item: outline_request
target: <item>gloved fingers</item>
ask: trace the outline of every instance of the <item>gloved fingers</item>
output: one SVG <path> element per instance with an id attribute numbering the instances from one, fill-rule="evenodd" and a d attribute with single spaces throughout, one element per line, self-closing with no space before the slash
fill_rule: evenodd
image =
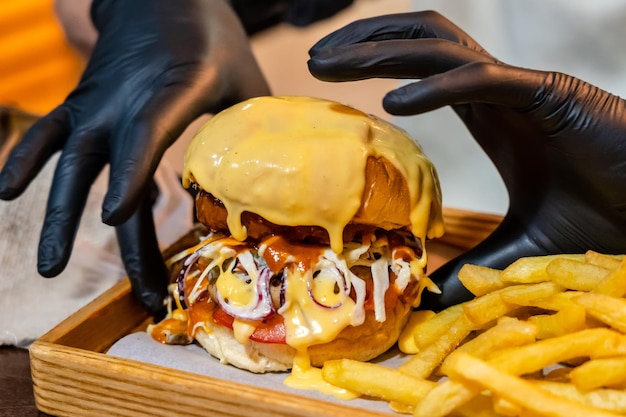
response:
<path id="1" fill-rule="evenodd" d="M 418 39 L 416 40 L 394 40 L 364 43 L 356 45 L 340 46 L 323 50 L 309 59 L 308 64 L 310 72 L 317 78 L 326 81 L 350 81 L 376 77 L 389 78 L 424 78 L 434 74 L 441 73 L 472 62 L 496 62 L 491 56 L 459 44 L 445 40 L 437 39 Z"/>
<path id="2" fill-rule="evenodd" d="M 424 291 L 419 308 L 439 311 L 453 305 L 469 300 L 474 297 L 463 285 L 458 278 L 458 273 L 462 266 L 467 263 L 499 269 L 504 268 L 520 257 L 542 255 L 546 254 L 546 247 L 541 247 L 539 243 L 528 234 L 523 223 L 516 220 L 512 215 L 507 215 L 497 229 L 483 241 L 475 247 L 451 260 L 433 272 L 429 276 L 440 288 L 442 294 L 436 294 Z"/>
<path id="3" fill-rule="evenodd" d="M 253 72 L 253 79 L 246 79 L 229 89 L 232 80 L 223 80 L 216 68 L 190 70 L 181 65 L 168 73 L 161 81 L 161 86 L 137 114 L 133 117 L 121 134 L 124 135 L 123 145 L 111 155 L 110 185 L 103 204 L 103 222 L 112 225 L 117 225 L 125 221 L 135 209 L 142 194 L 140 190 L 144 188 L 153 175 L 164 152 L 183 132 L 193 121 L 203 114 L 216 113 L 237 102 L 258 95 L 266 95 L 270 93 L 268 85 L 259 72 Z"/>
<path id="4" fill-rule="evenodd" d="M 144 196 L 137 209 L 128 220 L 115 228 L 125 268 L 132 286 L 133 292 L 146 310 L 155 314 L 160 312 L 164 307 L 164 299 L 167 294 L 168 274 L 158 245 L 153 218 L 153 204 L 158 192 L 154 183 L 150 182 L 148 186 L 150 189 L 143 193 Z"/>
<path id="5" fill-rule="evenodd" d="M 0 174 L 0 198 L 6 200 L 17 198 L 22 193 L 41 170 L 52 155 L 61 148 L 69 135 L 70 129 L 69 115 L 63 107 L 58 107 L 46 116 L 38 119 L 25 134 L 19 143 L 15 145 Z"/>
<path id="6" fill-rule="evenodd" d="M 383 107 L 390 113 L 396 115 L 412 115 L 426 112 L 449 105 L 456 105 L 472 103 L 480 103 L 524 109 L 540 102 L 550 91 L 545 88 L 546 81 L 550 73 L 524 69 L 507 65 L 482 62 L 474 62 L 424 79 L 419 82 L 406 85 L 390 92 L 383 98 Z"/>
<path id="7" fill-rule="evenodd" d="M 467 34 L 447 19 L 438 13 L 433 11 L 418 12 L 386 15 L 358 20 L 347 25 L 331 33 L 320 40 L 309 50 L 309 55 L 314 56 L 324 49 L 347 45 L 352 45 L 365 42 L 390 40 L 395 39 L 412 39 L 435 38 L 448 40 L 471 48 L 486 53 L 480 45 Z"/>
<path id="8" fill-rule="evenodd" d="M 112 225 L 118 225 L 127 220 L 135 210 L 143 196 L 143 192 L 158 167 L 158 163 L 166 150 L 183 132 L 190 123 L 205 112 L 207 97 L 211 96 L 211 90 L 205 88 L 198 82 L 187 82 L 189 75 L 176 77 L 180 81 L 161 87 L 155 94 L 130 121 L 125 129 L 119 133 L 123 138 L 119 141 L 122 145 L 113 151 L 111 157 L 110 184 L 103 203 L 103 222 Z M 207 73 L 207 77 L 214 76 Z"/>
<path id="9" fill-rule="evenodd" d="M 70 139 L 58 161 L 49 194 L 38 250 L 38 272 L 45 277 L 52 277 L 58 275 L 66 266 L 72 251 L 74 240 L 91 186 L 106 163 L 106 155 L 71 147 L 78 146 L 84 146 L 92 141 L 88 134 L 83 134 L 80 138 L 76 137 Z"/>

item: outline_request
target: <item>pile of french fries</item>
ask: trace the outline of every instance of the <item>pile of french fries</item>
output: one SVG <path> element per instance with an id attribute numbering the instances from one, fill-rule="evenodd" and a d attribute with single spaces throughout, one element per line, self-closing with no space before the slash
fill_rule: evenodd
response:
<path id="1" fill-rule="evenodd" d="M 387 401 L 394 411 L 419 417 L 464 416 L 468 417 L 511 416 L 593 417 L 626 415 L 626 258 L 622 255 L 608 255 L 588 250 L 586 254 L 529 257 L 521 258 L 502 270 L 467 264 L 459 271 L 459 279 L 477 298 L 436 313 L 428 311 L 414 311 L 399 345 L 401 351 L 408 354 L 405 362 L 397 368 L 349 360 L 327 361 L 321 373 L 326 381 L 367 396 Z"/>

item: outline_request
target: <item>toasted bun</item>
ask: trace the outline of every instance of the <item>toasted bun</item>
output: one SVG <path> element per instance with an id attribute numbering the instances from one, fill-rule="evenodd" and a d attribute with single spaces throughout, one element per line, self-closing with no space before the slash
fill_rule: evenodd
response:
<path id="1" fill-rule="evenodd" d="M 271 224 L 283 226 L 315 226 L 326 230 L 333 250 L 338 253 L 343 249 L 343 231 L 349 223 L 377 226 L 388 230 L 406 228 L 421 240 L 440 236 L 443 232 L 440 189 L 435 169 L 416 142 L 403 130 L 380 119 L 336 102 L 305 97 L 259 97 L 245 101 L 219 113 L 202 126 L 186 150 L 183 183 L 187 187 L 194 185 L 219 200 L 226 210 L 225 222 L 229 232 L 238 240 L 245 240 L 253 228 L 244 222 L 245 213 L 254 213 Z M 201 203 L 198 215 L 211 227 L 216 228 L 210 216 L 205 215 Z"/>
<path id="2" fill-rule="evenodd" d="M 401 331 L 407 321 L 412 307 L 404 302 L 398 302 L 393 309 L 387 312 L 387 319 L 382 323 L 375 320 L 374 313 L 370 311 L 366 313 L 365 323 L 358 326 L 345 328 L 332 342 L 308 347 L 312 366 L 321 367 L 325 361 L 344 358 L 362 361 L 368 361 L 377 357 L 393 346 L 398 339 Z M 210 334 L 199 328 L 194 337 L 206 351 L 223 362 L 255 373 L 276 372 L 287 371 L 291 369 L 296 350 L 286 344 L 269 344 L 250 341 L 245 344 L 240 344 L 235 338 L 231 329 L 216 324 L 211 330 Z"/>
<path id="3" fill-rule="evenodd" d="M 343 241 L 351 241 L 354 235 L 365 230 L 380 228 L 387 230 L 404 229 L 410 232 L 411 228 L 410 217 L 410 200 L 409 191 L 406 180 L 399 170 L 383 157 L 379 158 L 369 157 L 366 166 L 364 191 L 361 198 L 361 204 L 354 216 L 344 229 Z M 305 241 L 324 244 L 330 244 L 328 233 L 320 226 L 285 226 L 272 223 L 257 214 L 245 211 L 241 217 L 241 223 L 246 228 L 248 237 L 255 239 L 260 239 L 273 234 L 279 234 L 291 236 L 294 241 Z M 226 209 L 221 201 L 210 194 L 201 190 L 196 196 L 196 213 L 198 220 L 211 230 L 217 232 L 231 233 L 228 226 Z"/>

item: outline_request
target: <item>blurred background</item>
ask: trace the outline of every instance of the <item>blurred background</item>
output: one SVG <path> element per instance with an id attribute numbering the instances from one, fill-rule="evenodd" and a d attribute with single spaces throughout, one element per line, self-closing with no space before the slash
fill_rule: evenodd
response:
<path id="1" fill-rule="evenodd" d="M 567 72 L 619 95 L 626 91 L 626 48 L 621 47 L 626 36 L 626 3 L 621 0 L 597 0 L 593 2 L 571 2 L 567 0 L 528 0 L 524 2 L 501 0 L 355 0 L 354 4 L 332 17 L 302 28 L 281 24 L 255 34 L 251 40 L 254 51 L 274 93 L 280 95 L 311 95 L 337 100 L 392 121 L 405 129 L 420 142 L 439 170 L 445 206 L 498 214 L 505 213 L 508 203 L 506 192 L 496 171 L 451 110 L 446 108 L 425 115 L 404 117 L 391 117 L 382 110 L 381 100 L 385 93 L 400 85 L 401 81 L 380 79 L 346 83 L 326 83 L 314 79 L 307 70 L 308 49 L 320 38 L 354 20 L 377 15 L 427 9 L 437 10 L 459 25 L 495 56 L 508 63 L 531 68 Z M 2 0 L 0 6 L 0 104 L 13 105 L 38 114 L 47 112 L 62 100 L 75 84 L 83 67 L 83 63 L 76 52 L 69 47 L 54 14 L 52 0 L 30 0 L 14 1 Z M 182 164 L 181 154 L 186 141 L 182 139 L 167 155 L 174 166 Z M 198 125 L 193 125 L 185 136 L 190 136 Z"/>

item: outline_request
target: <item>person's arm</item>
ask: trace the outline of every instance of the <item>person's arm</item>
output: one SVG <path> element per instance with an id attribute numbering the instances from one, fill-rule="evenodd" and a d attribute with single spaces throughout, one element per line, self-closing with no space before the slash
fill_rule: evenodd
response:
<path id="1" fill-rule="evenodd" d="M 423 307 L 439 309 L 472 297 L 458 280 L 457 273 L 464 262 L 500 268 L 523 256 L 579 252 L 591 249 L 606 253 L 626 253 L 626 101 L 581 80 L 562 73 L 538 71 L 506 65 L 489 54 L 467 34 L 436 12 L 419 12 L 378 17 L 354 22 L 319 41 L 310 51 L 309 68 L 316 77 L 329 81 L 348 81 L 376 77 L 423 79 L 389 92 L 383 99 L 383 107 L 392 114 L 407 115 L 423 113 L 445 106 L 451 106 L 496 166 L 508 190 L 510 205 L 502 224 L 481 244 L 430 274 L 443 289 L 443 295 L 425 294 Z"/>
<path id="2" fill-rule="evenodd" d="M 90 56 L 97 39 L 97 32 L 90 18 L 90 11 L 92 0 L 54 0 L 54 7 L 55 13 L 70 44 L 78 50 L 82 55 L 86 57 Z"/>
<path id="3" fill-rule="evenodd" d="M 104 167 L 109 166 L 109 187 L 102 206 L 102 218 L 105 223 L 116 226 L 124 263 L 135 293 L 149 311 L 160 310 L 166 292 L 167 276 L 155 236 L 151 207 L 155 195 L 152 177 L 164 152 L 193 120 L 205 113 L 214 113 L 246 98 L 270 94 L 269 89 L 251 51 L 246 34 L 236 15 L 225 0 L 93 0 L 89 16 L 98 34 L 87 65 L 78 85 L 61 105 L 37 121 L 11 153 L 0 174 L 0 199 L 9 200 L 20 196 L 54 152 L 61 152 L 50 191 L 39 245 L 38 270 L 44 276 L 55 276 L 65 268 L 72 250 L 74 239 L 91 185 Z"/>

